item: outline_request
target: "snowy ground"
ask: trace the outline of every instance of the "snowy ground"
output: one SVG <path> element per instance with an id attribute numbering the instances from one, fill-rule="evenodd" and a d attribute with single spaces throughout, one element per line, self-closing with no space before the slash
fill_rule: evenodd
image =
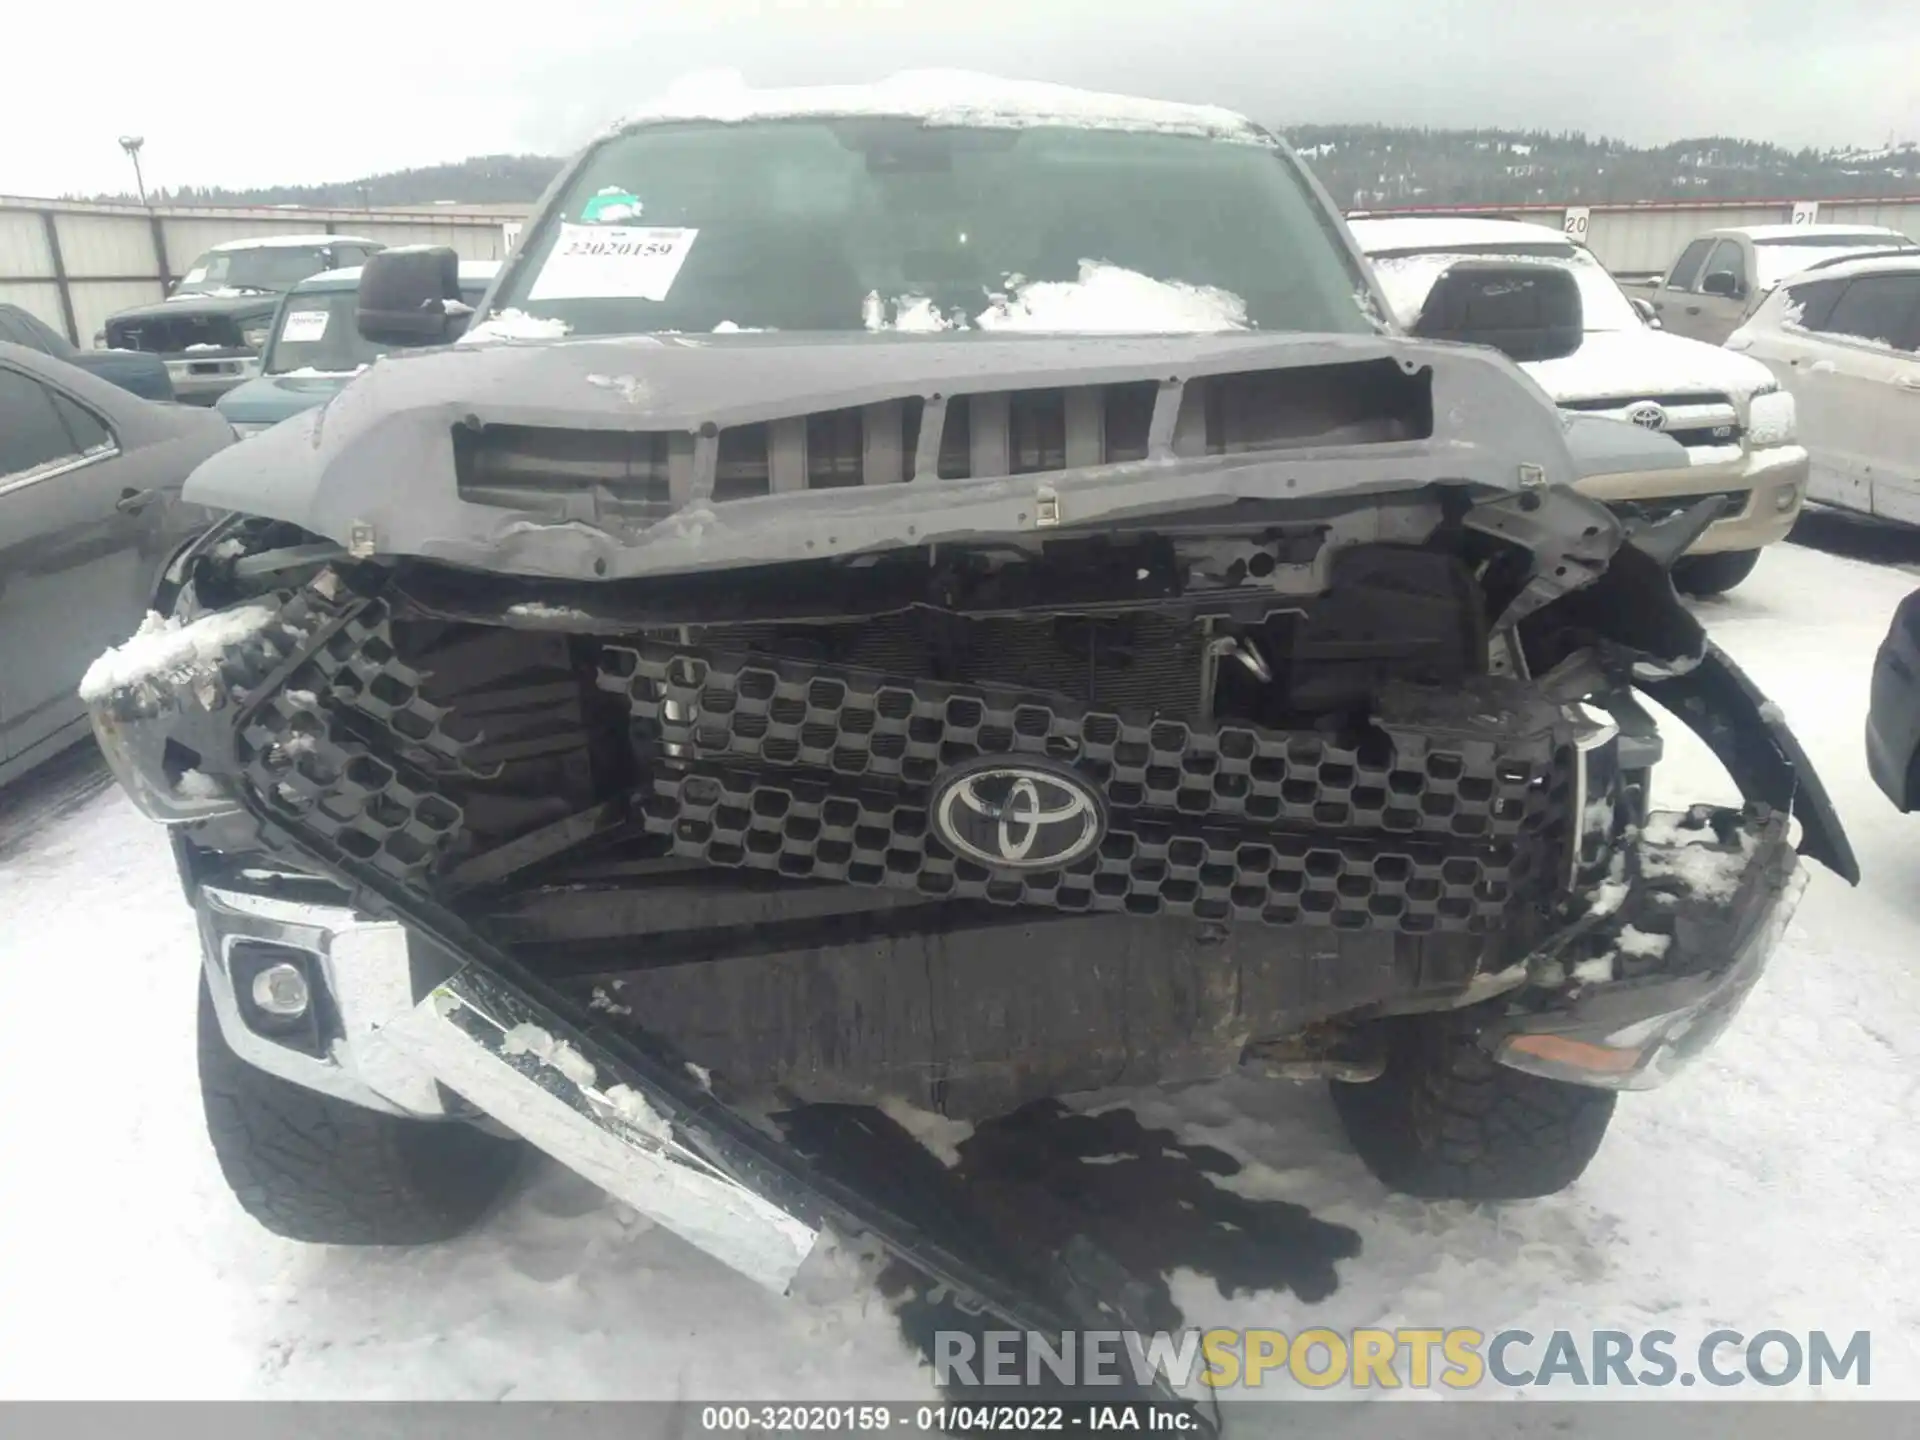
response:
<path id="1" fill-rule="evenodd" d="M 66 763 L 0 799 L 0 1397 L 923 1397 L 929 1386 L 884 1303 L 863 1295 L 814 1306 L 774 1300 L 551 1166 L 541 1167 L 481 1230 L 462 1242 L 411 1253 L 304 1248 L 273 1239 L 244 1219 L 223 1189 L 201 1129 L 190 1042 L 195 946 L 162 837 L 85 763 Z M 1386 1195 L 1344 1148 L 1322 1090 L 1232 1082 L 1169 1095 L 1124 1096 L 1140 1119 L 1245 1162 L 1229 1186 L 1244 1196 L 1288 1201 L 1359 1234 L 1359 1254 L 1330 1263 L 1338 1288 L 1311 1305 L 1291 1290 L 1223 1298 L 1212 1277 L 1177 1272 L 1172 1288 L 1189 1324 L 1259 1326 L 1472 1325 L 1481 1328 L 1671 1330 L 1688 1340 L 1714 1328 L 1873 1331 L 1873 1395 L 1920 1398 L 1920 1155 L 1909 1120 L 1920 1081 L 1920 818 L 1898 816 L 1867 779 L 1860 739 L 1871 657 L 1897 601 L 1920 581 L 1901 568 L 1792 545 L 1775 548 L 1736 595 L 1701 608 L 1715 634 L 1782 706 L 1831 788 L 1866 872 L 1857 893 L 1818 870 L 1785 945 L 1731 1033 L 1701 1066 L 1664 1091 L 1626 1097 L 1601 1155 L 1578 1186 L 1549 1201 L 1506 1206 L 1426 1204 Z M 1674 744 L 1666 798 L 1732 794 L 1702 750 Z M 1920 547 L 1825 526 L 1822 537 L 1887 560 L 1920 559 Z"/>

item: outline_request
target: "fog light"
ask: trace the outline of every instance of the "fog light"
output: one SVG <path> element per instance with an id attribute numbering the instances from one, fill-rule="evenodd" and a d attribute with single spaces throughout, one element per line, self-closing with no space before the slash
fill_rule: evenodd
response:
<path id="1" fill-rule="evenodd" d="M 1777 492 L 1775 500 L 1776 510 L 1780 513 L 1787 513 L 1796 508 L 1800 500 L 1799 486 L 1789 486 Z"/>
<path id="2" fill-rule="evenodd" d="M 254 976 L 250 986 L 253 1003 L 264 1014 L 287 1019 L 298 1018 L 306 1013 L 311 1002 L 307 982 L 300 968 L 292 963 L 280 962 L 265 967 Z"/>

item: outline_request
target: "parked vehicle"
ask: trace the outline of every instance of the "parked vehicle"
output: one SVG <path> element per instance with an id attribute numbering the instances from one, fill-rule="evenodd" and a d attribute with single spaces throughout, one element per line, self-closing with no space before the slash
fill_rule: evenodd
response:
<path id="1" fill-rule="evenodd" d="M 306 409 L 326 401 L 386 350 L 359 335 L 355 313 L 359 266 L 322 273 L 300 282 L 280 304 L 261 358 L 261 374 L 222 395 L 215 405 L 242 436 L 254 434 Z M 477 306 L 488 284 L 499 270 L 499 261 L 462 262 L 459 267 L 461 301 L 470 307 Z"/>
<path id="2" fill-rule="evenodd" d="M 180 500 L 181 484 L 195 464 L 233 441 L 232 429 L 209 412 L 142 400 L 96 375 L 23 346 L 0 342 L 0 784 L 90 735 L 76 687 L 94 657 L 140 622 L 168 560 L 213 516 Z"/>
<path id="3" fill-rule="evenodd" d="M 1728 341 L 1728 347 L 1764 363 L 1794 395 L 1811 461 L 1809 499 L 1905 524 L 1920 524 L 1920 251 L 1853 260 L 1790 277 Z"/>
<path id="4" fill-rule="evenodd" d="M 380 242 L 353 236 L 319 234 L 252 237 L 219 244 L 197 257 L 164 301 L 122 311 L 110 317 L 95 341 L 96 347 L 157 353 L 164 361 L 179 401 L 211 406 L 219 396 L 255 374 L 279 298 L 301 280 L 319 272 L 355 265 L 383 248 Z"/>
<path id="5" fill-rule="evenodd" d="M 1665 330 L 1719 346 L 1782 279 L 1820 261 L 1885 250 L 1919 248 L 1909 236 L 1887 227 L 1826 224 L 1801 224 L 1726 228 L 1712 231 L 1689 242 L 1666 275 L 1650 285 L 1647 298 Z"/>
<path id="6" fill-rule="evenodd" d="M 1727 1026 L 1796 903 L 1801 851 L 1855 879 L 1846 839 L 1802 750 L 1674 595 L 1665 570 L 1712 518 L 1707 505 L 1635 532 L 1576 487 L 1587 459 L 1676 464 L 1670 437 L 1560 411 L 1499 351 L 1545 360 L 1582 345 L 1580 294 L 1569 267 L 1465 260 L 1432 286 L 1413 337 L 1399 332 L 1336 211 L 1282 142 L 1229 112 L 953 76 L 904 76 L 869 89 L 688 92 L 592 145 L 559 178 L 460 341 L 454 252 L 396 249 L 367 262 L 357 296 L 363 334 L 396 348 L 337 397 L 204 463 L 188 495 L 233 513 L 187 559 L 164 654 L 136 639 L 87 686 L 102 744 L 136 804 L 169 824 L 204 942 L 200 1064 L 215 1152 L 241 1204 L 276 1232 L 314 1241 L 413 1242 L 458 1232 L 504 1185 L 519 1134 L 747 1274 L 784 1288 L 823 1229 L 867 1236 L 1018 1329 L 1096 1326 L 1126 1312 L 1118 1261 L 956 1218 L 980 1213 L 876 1101 L 976 1119 L 1069 1091 L 1236 1074 L 1330 1076 L 1346 1134 L 1385 1183 L 1412 1194 L 1520 1198 L 1568 1185 L 1598 1148 L 1620 1089 L 1654 1086 Z M 1701 731 L 1755 805 L 1649 812 L 1659 735 L 1636 690 Z"/>
<path id="7" fill-rule="evenodd" d="M 18 306 L 0 303 L 0 343 L 22 345 L 92 373 L 142 398 L 163 402 L 175 399 L 166 367 L 157 357 L 120 351 L 83 351 L 31 313 Z"/>
<path id="8" fill-rule="evenodd" d="M 1579 482 L 1581 491 L 1604 501 L 1625 519 L 1650 519 L 1676 513 L 1711 495 L 1723 497 L 1727 507 L 1672 571 L 1681 590 L 1703 595 L 1729 590 L 1751 573 L 1763 547 L 1787 536 L 1799 512 L 1807 479 L 1808 453 L 1797 441 L 1793 400 L 1764 366 L 1705 343 L 1651 328 L 1614 279 L 1585 248 L 1544 227 L 1511 220 L 1407 217 L 1353 220 L 1351 228 L 1402 323 L 1416 321 L 1437 278 L 1464 258 L 1496 258 L 1566 267 L 1580 285 L 1584 335 L 1574 354 L 1523 365 L 1564 411 L 1604 415 L 1673 435 L 1685 448 L 1683 463 L 1663 472 L 1592 476 Z"/>
<path id="9" fill-rule="evenodd" d="M 1870 774 L 1883 793 L 1904 813 L 1920 807 L 1920 591 L 1914 592 L 1900 604 L 1876 656 L 1871 679 L 1870 701 L 1866 727 L 1866 750 Z"/>

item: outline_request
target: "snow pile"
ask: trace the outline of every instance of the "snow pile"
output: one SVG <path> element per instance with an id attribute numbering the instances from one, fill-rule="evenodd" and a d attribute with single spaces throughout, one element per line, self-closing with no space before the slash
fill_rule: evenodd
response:
<path id="1" fill-rule="evenodd" d="M 248 605 L 204 616 L 188 625 L 150 610 L 136 634 L 122 645 L 108 650 L 94 661 L 83 677 L 78 690 L 80 700 L 90 704 L 144 681 L 160 680 L 181 685 L 212 669 L 227 649 L 267 627 L 278 612 L 267 605 Z"/>
<path id="2" fill-rule="evenodd" d="M 308 366 L 303 366 L 293 370 L 272 372 L 275 378 L 291 378 L 295 379 L 316 378 L 349 378 L 360 373 L 368 368 L 368 364 L 364 362 L 345 370 L 331 370 Z"/>
<path id="3" fill-rule="evenodd" d="M 1758 843 L 1747 829 L 1737 831 L 1732 846 L 1722 844 L 1711 827 L 1690 828 L 1682 815 L 1668 812 L 1651 815 L 1641 830 L 1638 850 L 1641 874 L 1652 879 L 1676 879 L 1703 900 L 1725 903 L 1733 899 Z"/>
<path id="4" fill-rule="evenodd" d="M 980 328 L 987 331 L 1098 334 L 1170 334 L 1213 333 L 1249 329 L 1245 301 L 1222 288 L 1158 280 L 1106 262 L 1082 259 L 1077 282 L 1038 281 L 1016 285 L 1011 296 L 997 299 L 975 319 Z"/>
<path id="5" fill-rule="evenodd" d="M 468 329 L 455 343 L 462 344 L 495 341 L 542 341 L 563 338 L 571 331 L 566 322 L 556 319 L 534 316 L 516 308 L 509 308 Z"/>
<path id="6" fill-rule="evenodd" d="M 670 1140 L 672 1136 L 671 1126 L 641 1093 L 623 1084 L 616 1084 L 605 1091 L 604 1100 L 624 1121 L 643 1134 L 662 1140 Z"/>
<path id="7" fill-rule="evenodd" d="M 661 97 L 624 119 L 616 130 L 665 121 L 703 120 L 731 123 L 777 118 L 889 117 L 916 120 L 931 127 L 1013 129 L 1047 126 L 1173 134 L 1272 147 L 1273 140 L 1245 117 L 1225 109 L 1085 91 L 1053 84 L 1010 80 L 959 70 L 905 71 L 872 85 L 754 90 L 737 70 L 719 70 L 688 75 L 673 83 Z"/>
<path id="8" fill-rule="evenodd" d="M 515 1025 L 504 1034 L 503 1052 L 510 1056 L 529 1054 L 558 1071 L 585 1091 L 597 1087 L 598 1075 L 594 1065 L 567 1041 L 557 1038 L 540 1026 L 527 1022 Z"/>
<path id="9" fill-rule="evenodd" d="M 189 800 L 214 800 L 222 798 L 228 793 L 221 783 L 197 769 L 190 768 L 182 772 L 172 787 L 178 797 Z"/>
<path id="10" fill-rule="evenodd" d="M 1643 932 L 1630 925 L 1623 927 L 1618 937 L 1617 946 L 1620 953 L 1639 959 L 1656 960 L 1664 957 L 1672 943 L 1672 936 Z"/>
<path id="11" fill-rule="evenodd" d="M 532 601 L 515 603 L 509 606 L 506 613 L 510 616 L 524 619 L 569 622 L 579 621 L 588 618 L 586 612 L 572 607 L 552 605 L 544 602 Z"/>
<path id="12" fill-rule="evenodd" d="M 1783 390 L 1755 395 L 1750 401 L 1747 440 L 1750 447 L 1759 448 L 1789 443 L 1795 440 L 1797 432 L 1797 412 L 1793 395 Z"/>
<path id="13" fill-rule="evenodd" d="M 896 1097 L 890 1097 L 881 1102 L 880 1108 L 891 1119 L 951 1169 L 961 1163 L 958 1146 L 972 1136 L 975 1128 L 969 1122 L 958 1121 L 915 1107 Z"/>

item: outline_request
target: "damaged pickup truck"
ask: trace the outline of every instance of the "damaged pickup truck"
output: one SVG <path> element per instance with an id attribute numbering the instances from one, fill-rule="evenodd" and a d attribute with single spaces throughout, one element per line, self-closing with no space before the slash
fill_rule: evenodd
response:
<path id="1" fill-rule="evenodd" d="M 902 1194 L 876 1118 L 903 1106 L 979 1120 L 1051 1095 L 1242 1074 L 1327 1079 L 1352 1144 L 1386 1185 L 1420 1196 L 1529 1197 L 1566 1187 L 1596 1153 L 1620 1090 L 1655 1086 L 1727 1026 L 1796 905 L 1806 856 L 1856 880 L 1849 845 L 1796 741 L 1677 600 L 1667 574 L 1720 502 L 1636 530 L 1572 487 L 1597 470 L 1676 464 L 1673 441 L 1611 420 L 1561 414 L 1512 361 L 1568 353 L 1581 339 L 1578 289 L 1551 266 L 1464 261 L 1437 282 L 1411 335 L 1396 331 L 1337 213 L 1287 147 L 1241 118 L 1215 111 L 930 75 L 865 89 L 680 96 L 593 145 L 562 174 L 467 328 L 451 251 L 384 251 L 362 275 L 358 324 L 391 353 L 322 407 L 207 461 L 185 495 L 231 515 L 177 559 L 144 633 L 100 661 L 82 689 L 120 783 L 171 835 L 204 942 L 200 1058 L 213 1146 L 241 1204 L 278 1234 L 325 1242 L 421 1242 L 458 1233 L 496 1196 L 525 1139 L 752 1276 L 784 1288 L 822 1232 L 868 1235 L 999 1315 L 1067 1325 L 1100 1267 L 955 1220 L 965 1199 Z M 1643 696 L 1699 731 L 1748 797 L 1745 809 L 1650 809 L 1661 740 Z"/>

